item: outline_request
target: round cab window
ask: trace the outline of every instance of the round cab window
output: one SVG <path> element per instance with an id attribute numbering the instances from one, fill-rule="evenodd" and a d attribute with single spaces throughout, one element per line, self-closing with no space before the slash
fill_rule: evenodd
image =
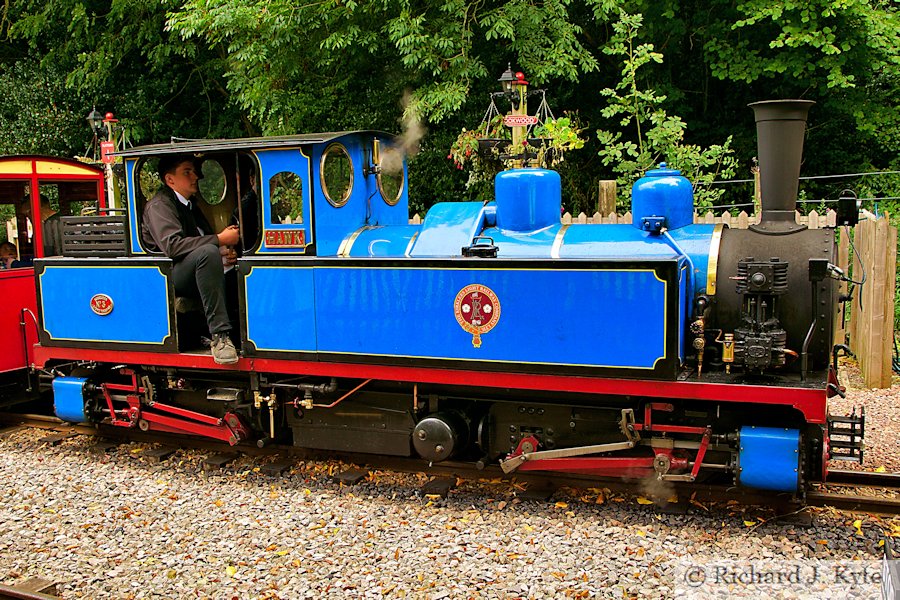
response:
<path id="1" fill-rule="evenodd" d="M 323 191 L 329 203 L 336 207 L 340 207 L 346 204 L 350 196 L 353 184 L 353 174 L 352 163 L 348 153 L 342 144 L 335 143 L 327 147 L 322 156 L 320 166 L 320 178 Z"/>
<path id="2" fill-rule="evenodd" d="M 224 169 L 217 160 L 208 159 L 203 162 L 201 170 L 202 177 L 199 181 L 199 188 L 202 195 L 207 204 L 212 205 L 218 205 L 224 200 L 226 191 L 226 181 Z"/>
<path id="3" fill-rule="evenodd" d="M 154 158 L 141 160 L 137 170 L 137 182 L 141 197 L 146 200 L 152 198 L 161 187 L 162 183 L 157 171 L 158 159 Z"/>
<path id="4" fill-rule="evenodd" d="M 404 171 L 401 165 L 398 171 L 385 169 L 377 175 L 377 184 L 379 192 L 386 203 L 392 206 L 396 205 L 399 201 L 403 191 L 405 183 Z"/>

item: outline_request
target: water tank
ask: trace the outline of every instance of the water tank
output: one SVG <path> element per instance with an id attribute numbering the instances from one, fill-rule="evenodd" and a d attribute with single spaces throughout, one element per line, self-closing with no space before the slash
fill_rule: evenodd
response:
<path id="1" fill-rule="evenodd" d="M 682 176 L 679 170 L 667 168 L 665 163 L 660 163 L 659 168 L 649 171 L 632 186 L 632 222 L 635 227 L 641 228 L 643 219 L 647 217 L 664 217 L 666 229 L 674 230 L 693 223 L 693 195 L 692 186 L 688 179 Z"/>
<path id="2" fill-rule="evenodd" d="M 497 228 L 504 230 L 522 232 L 533 231 L 560 223 L 561 209 L 561 182 L 559 174 L 554 170 L 527 168 L 506 170 L 495 176 L 495 187 L 497 222 Z"/>

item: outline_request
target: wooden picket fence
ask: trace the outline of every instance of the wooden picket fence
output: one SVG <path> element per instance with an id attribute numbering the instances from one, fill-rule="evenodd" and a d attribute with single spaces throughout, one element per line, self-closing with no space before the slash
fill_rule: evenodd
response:
<path id="1" fill-rule="evenodd" d="M 759 222 L 759 217 L 742 211 L 736 216 L 727 212 L 716 216 L 711 210 L 703 214 L 695 214 L 694 223 L 699 224 L 715 224 L 724 223 L 731 228 L 744 229 Z M 582 212 L 577 217 L 565 212 L 560 219 L 563 224 L 632 224 L 632 215 L 630 211 L 620 215 L 613 213 L 603 216 L 599 212 L 589 216 Z M 836 223 L 836 211 L 830 210 L 821 215 L 815 210 L 806 215 L 796 214 L 797 223 L 806 225 L 811 229 L 818 229 L 828 227 L 834 227 Z M 423 219 L 420 215 L 416 214 L 409 220 L 409 224 L 421 225 Z"/>
<path id="2" fill-rule="evenodd" d="M 710 210 L 703 214 L 695 213 L 694 222 L 698 224 L 718 224 L 723 223 L 734 229 L 744 229 L 759 222 L 759 217 L 755 215 L 750 215 L 744 211 L 735 216 L 728 212 L 717 215 Z M 605 216 L 599 213 L 589 216 L 584 213 L 574 216 L 566 213 L 561 217 L 562 224 L 632 224 L 632 212 L 627 212 L 622 215 L 611 213 Z M 830 209 L 823 215 L 814 210 L 807 215 L 796 214 L 797 223 L 806 225 L 811 229 L 817 229 L 827 227 L 834 227 L 836 223 L 836 212 Z"/>

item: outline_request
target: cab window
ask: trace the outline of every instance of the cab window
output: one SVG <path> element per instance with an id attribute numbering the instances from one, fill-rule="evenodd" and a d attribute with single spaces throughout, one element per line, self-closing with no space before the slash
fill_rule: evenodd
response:
<path id="1" fill-rule="evenodd" d="M 303 223 L 303 186 L 301 177 L 295 173 L 287 171 L 281 171 L 269 179 L 269 200 L 271 205 L 270 216 L 270 223 L 274 225 L 285 224 L 298 224 Z"/>

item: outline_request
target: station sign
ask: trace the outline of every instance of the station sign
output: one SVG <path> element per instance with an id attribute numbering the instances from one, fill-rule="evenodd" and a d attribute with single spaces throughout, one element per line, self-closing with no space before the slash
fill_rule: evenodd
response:
<path id="1" fill-rule="evenodd" d="M 504 117 L 504 123 L 507 127 L 528 126 L 537 124 L 538 120 L 537 116 L 521 115 L 508 115 Z"/>
<path id="2" fill-rule="evenodd" d="M 109 154 L 115 151 L 115 143 L 112 141 L 101 141 L 100 143 L 101 159 L 104 164 L 112 164 L 115 159 Z"/>

